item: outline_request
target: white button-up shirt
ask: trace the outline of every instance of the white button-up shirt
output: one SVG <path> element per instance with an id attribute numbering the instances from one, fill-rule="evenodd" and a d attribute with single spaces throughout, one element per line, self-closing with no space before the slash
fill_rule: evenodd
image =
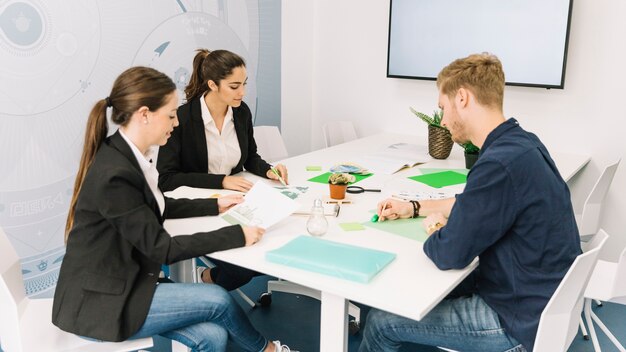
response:
<path id="1" fill-rule="evenodd" d="M 241 157 L 241 152 L 235 128 L 232 107 L 229 106 L 224 120 L 221 133 L 218 129 L 205 101 L 203 95 L 200 99 L 202 117 L 205 128 L 205 132 L 207 143 L 208 169 L 208 173 L 230 175 L 231 170 L 238 164 Z"/>
<path id="2" fill-rule="evenodd" d="M 121 129 L 119 129 L 120 134 L 130 147 L 151 190 L 156 200 L 162 216 L 163 216 L 165 204 L 164 197 L 158 186 L 158 180 L 159 174 L 156 168 L 156 159 L 158 150 L 158 146 L 151 146 L 145 156 L 144 153 L 143 155 L 136 145 L 125 135 Z"/>

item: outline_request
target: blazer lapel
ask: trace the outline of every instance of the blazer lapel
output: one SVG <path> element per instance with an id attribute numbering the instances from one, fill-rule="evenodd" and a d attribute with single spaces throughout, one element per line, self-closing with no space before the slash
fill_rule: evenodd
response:
<path id="1" fill-rule="evenodd" d="M 200 102 L 198 98 L 195 98 L 190 105 L 190 121 L 192 126 L 191 130 L 193 135 L 192 139 L 194 143 L 193 149 L 197 154 L 198 160 L 196 161 L 199 169 L 208 172 L 208 160 L 207 143 L 204 122 L 202 118 L 202 114 Z"/>
<path id="2" fill-rule="evenodd" d="M 236 133 L 241 153 L 241 157 L 236 167 L 231 171 L 231 175 L 234 170 L 241 168 L 245 160 L 247 160 L 248 145 L 247 141 L 248 135 L 246 131 L 246 124 L 245 117 L 240 116 L 239 111 L 241 110 L 238 108 L 233 108 L 233 119 Z"/>
<path id="3" fill-rule="evenodd" d="M 120 134 L 118 129 L 109 139 L 111 146 L 120 152 L 125 158 L 129 160 L 133 167 L 141 176 L 144 181 L 143 193 L 148 201 L 150 206 L 154 211 L 162 224 L 163 220 L 160 209 L 152 191 L 149 186 L 147 181 L 145 181 L 145 177 L 134 154 L 129 146 L 124 139 Z"/>

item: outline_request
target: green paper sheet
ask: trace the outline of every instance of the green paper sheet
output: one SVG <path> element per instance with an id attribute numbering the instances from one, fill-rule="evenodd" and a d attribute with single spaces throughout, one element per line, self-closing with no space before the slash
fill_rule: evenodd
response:
<path id="1" fill-rule="evenodd" d="M 418 168 L 419 171 L 423 174 L 429 174 L 447 171 L 452 171 L 457 172 L 461 174 L 467 175 L 469 173 L 469 169 L 456 169 L 436 168 Z"/>
<path id="2" fill-rule="evenodd" d="M 425 184 L 432 187 L 437 188 L 465 183 L 467 179 L 467 176 L 454 171 L 448 171 L 439 172 L 408 177 L 408 178 Z"/>
<path id="3" fill-rule="evenodd" d="M 339 226 L 345 231 L 358 231 L 363 230 L 365 229 L 363 225 L 360 223 L 340 223 Z"/>
<path id="4" fill-rule="evenodd" d="M 327 184 L 329 178 L 332 173 L 331 172 L 327 172 L 327 173 L 322 174 L 312 178 L 307 181 L 320 183 Z M 350 184 L 354 184 L 373 175 L 373 174 L 362 175 L 358 174 L 354 174 L 356 181 Z"/>
<path id="5" fill-rule="evenodd" d="M 389 220 L 381 222 L 373 222 L 369 221 L 362 223 L 365 227 L 366 226 L 383 231 L 421 242 L 425 242 L 428 237 L 425 230 L 422 225 L 423 217 L 414 219 L 407 219 Z"/>

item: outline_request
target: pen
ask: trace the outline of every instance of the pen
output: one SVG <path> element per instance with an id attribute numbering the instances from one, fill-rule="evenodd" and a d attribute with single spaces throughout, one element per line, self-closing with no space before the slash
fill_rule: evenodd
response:
<path id="1" fill-rule="evenodd" d="M 277 169 L 273 166 L 272 166 L 270 170 L 279 177 L 278 178 L 278 179 L 283 186 L 287 186 L 287 185 Z"/>

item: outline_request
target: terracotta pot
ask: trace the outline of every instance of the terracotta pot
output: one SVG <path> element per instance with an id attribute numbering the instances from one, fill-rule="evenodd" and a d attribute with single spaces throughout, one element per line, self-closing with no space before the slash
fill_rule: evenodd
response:
<path id="1" fill-rule="evenodd" d="M 332 199 L 341 200 L 345 198 L 346 191 L 347 187 L 347 185 L 337 185 L 329 183 L 330 193 L 330 198 Z"/>

